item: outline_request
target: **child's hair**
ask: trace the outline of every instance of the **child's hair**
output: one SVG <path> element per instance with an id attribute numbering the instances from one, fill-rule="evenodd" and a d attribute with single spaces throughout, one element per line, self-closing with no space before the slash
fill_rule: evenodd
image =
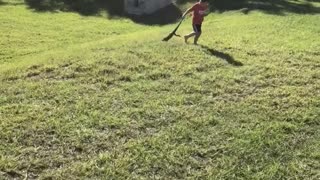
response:
<path id="1" fill-rule="evenodd" d="M 200 2 L 208 2 L 208 0 L 200 0 Z"/>

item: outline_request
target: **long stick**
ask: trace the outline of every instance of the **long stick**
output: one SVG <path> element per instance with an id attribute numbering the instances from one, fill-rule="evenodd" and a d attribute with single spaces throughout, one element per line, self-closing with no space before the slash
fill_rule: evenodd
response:
<path id="1" fill-rule="evenodd" d="M 176 34 L 176 32 L 179 28 L 183 21 L 185 17 L 182 17 L 179 23 L 175 29 L 166 37 L 161 41 L 168 41 L 174 36 L 180 36 Z"/>

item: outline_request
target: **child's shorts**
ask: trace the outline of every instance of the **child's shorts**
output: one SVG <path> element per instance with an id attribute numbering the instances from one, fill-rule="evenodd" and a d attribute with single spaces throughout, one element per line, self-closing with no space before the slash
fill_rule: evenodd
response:
<path id="1" fill-rule="evenodd" d="M 199 33 L 203 32 L 202 31 L 201 27 L 202 29 L 202 24 L 193 24 L 193 28 L 194 32 Z"/>

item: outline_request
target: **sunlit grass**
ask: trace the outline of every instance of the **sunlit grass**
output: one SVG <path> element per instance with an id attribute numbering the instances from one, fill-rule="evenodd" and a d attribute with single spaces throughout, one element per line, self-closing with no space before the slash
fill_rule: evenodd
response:
<path id="1" fill-rule="evenodd" d="M 173 29 L 174 25 L 160 27 L 138 25 L 126 19 L 111 20 L 104 17 L 82 16 L 75 13 L 39 13 L 20 5 L 0 5 L 0 179 L 26 178 L 55 179 L 197 179 L 319 179 L 320 138 L 319 134 L 320 100 L 320 66 L 319 15 L 288 14 L 283 16 L 270 15 L 257 11 L 245 15 L 238 11 L 209 15 L 203 26 L 203 35 L 199 42 L 202 46 L 187 45 L 177 37 L 166 43 L 159 41 Z M 181 28 L 179 34 L 187 33 L 191 30 L 189 17 Z"/>

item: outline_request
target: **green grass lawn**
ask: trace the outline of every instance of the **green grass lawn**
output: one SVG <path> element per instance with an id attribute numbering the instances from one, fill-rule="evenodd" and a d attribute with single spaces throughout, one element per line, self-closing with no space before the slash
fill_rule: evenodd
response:
<path id="1" fill-rule="evenodd" d="M 0 0 L 0 179 L 182 179 L 320 179 L 320 14 L 299 14 L 292 12 L 281 14 L 270 14 L 263 11 L 252 11 L 247 15 L 238 10 L 209 14 L 203 26 L 203 33 L 198 46 L 184 44 L 183 39 L 175 38 L 167 43 L 161 41 L 176 25 L 150 26 L 133 23 L 130 19 L 120 18 L 109 19 L 105 16 L 82 16 L 76 13 L 60 12 L 37 12 L 18 0 Z M 179 34 L 188 33 L 191 29 L 189 17 L 179 30 Z M 320 7 L 320 3 L 313 1 L 314 6 Z"/>

